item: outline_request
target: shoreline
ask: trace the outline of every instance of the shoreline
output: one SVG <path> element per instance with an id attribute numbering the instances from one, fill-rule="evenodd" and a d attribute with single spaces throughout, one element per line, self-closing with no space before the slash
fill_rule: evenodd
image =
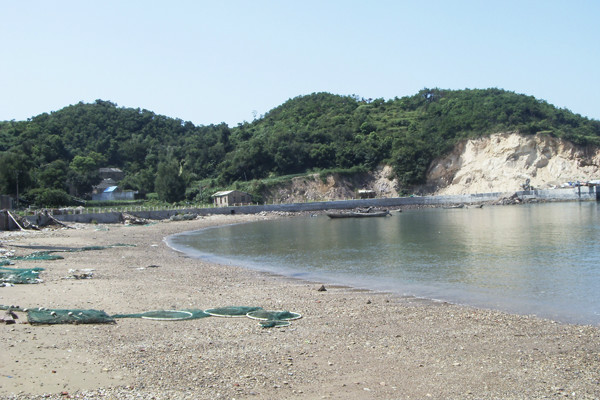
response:
<path id="1" fill-rule="evenodd" d="M 137 246 L 64 254 L 64 260 L 17 262 L 14 267 L 43 266 L 42 284 L 0 288 L 0 304 L 16 304 L 27 307 L 104 309 L 108 314 L 141 312 L 159 309 L 182 309 L 233 306 L 255 306 L 299 312 L 304 316 L 287 327 L 264 329 L 248 318 L 209 318 L 185 321 L 154 321 L 139 319 L 118 319 L 116 324 L 35 326 L 23 323 L 24 313 L 14 325 L 2 325 L 0 364 L 0 398 L 152 398 L 160 399 L 267 398 L 399 399 L 410 398 L 541 398 L 562 395 L 584 398 L 600 398 L 600 327 L 564 324 L 542 319 L 494 311 L 327 284 L 326 291 L 318 292 L 320 283 L 191 258 L 167 246 L 164 240 L 169 235 L 213 226 L 281 217 L 276 215 L 224 215 L 179 222 L 160 222 L 152 226 L 75 225 L 76 229 L 49 229 L 38 232 L 2 232 L 0 247 L 25 255 L 34 251 L 15 245 L 76 247 L 125 243 Z M 71 269 L 93 268 L 94 278 L 82 280 L 65 279 Z"/>
<path id="2" fill-rule="evenodd" d="M 276 267 L 271 266 L 266 267 L 267 262 L 259 262 L 233 258 L 226 255 L 216 255 L 209 251 L 201 251 L 193 247 L 188 247 L 184 244 L 180 250 L 173 243 L 173 238 L 182 235 L 192 235 L 199 231 L 227 226 L 239 225 L 241 223 L 234 223 L 174 234 L 164 238 L 165 242 L 172 250 L 204 262 L 233 266 L 251 270 L 283 278 L 294 279 L 307 283 L 331 285 L 376 293 L 383 293 L 403 298 L 408 297 L 424 301 L 430 301 L 434 303 L 449 303 L 454 305 L 496 311 L 528 317 L 550 320 L 560 324 L 579 325 L 588 325 L 600 328 L 600 321 L 595 313 L 589 311 L 585 313 L 579 309 L 573 313 L 573 308 L 562 305 L 551 307 L 545 307 L 532 300 L 528 302 L 523 301 L 511 302 L 502 299 L 502 295 L 497 293 L 471 293 L 461 296 L 464 292 L 452 288 L 444 290 L 438 287 L 433 289 L 425 284 L 412 283 L 414 284 L 391 285 L 367 279 L 363 281 L 349 278 L 343 275 L 334 275 L 321 272 L 307 272 L 287 266 L 284 262 Z M 327 215 L 326 211 L 310 213 L 306 212 L 277 214 L 276 219 L 303 218 Z M 405 211 L 410 211 L 430 209 L 439 209 L 443 207 L 423 206 L 415 206 L 402 209 L 391 209 L 393 213 Z M 556 298 L 568 298 L 560 295 Z"/>

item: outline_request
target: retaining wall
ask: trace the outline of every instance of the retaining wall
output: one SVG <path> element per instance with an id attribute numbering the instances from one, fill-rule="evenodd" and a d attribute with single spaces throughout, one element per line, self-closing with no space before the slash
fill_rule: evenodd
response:
<path id="1" fill-rule="evenodd" d="M 600 200 L 600 190 L 594 186 L 590 187 L 584 186 L 573 188 L 523 191 L 507 193 L 485 193 L 461 195 L 433 196 L 423 196 L 376 199 L 361 199 L 319 202 L 283 204 L 239 206 L 210 208 L 195 208 L 172 210 L 148 211 L 133 211 L 127 212 L 136 217 L 153 220 L 164 220 L 178 214 L 195 214 L 200 215 L 223 214 L 254 214 L 262 212 L 306 212 L 324 210 L 332 210 L 374 207 L 397 207 L 417 205 L 441 205 L 474 204 L 497 201 L 503 198 L 515 195 L 521 200 L 564 201 L 585 201 Z M 102 213 L 59 215 L 53 217 L 63 222 L 72 222 L 89 223 L 94 222 L 106 224 L 122 222 L 122 215 L 119 211 Z M 43 215 L 26 217 L 30 222 L 39 225 L 46 222 Z"/>
<path id="2" fill-rule="evenodd" d="M 0 211 L 0 230 L 8 230 L 17 229 L 16 225 L 14 223 L 9 217 L 8 213 L 4 210 Z"/>

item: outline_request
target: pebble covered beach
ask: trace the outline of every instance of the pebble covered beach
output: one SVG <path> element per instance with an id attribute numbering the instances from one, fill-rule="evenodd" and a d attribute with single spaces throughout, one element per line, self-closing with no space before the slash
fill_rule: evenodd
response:
<path id="1" fill-rule="evenodd" d="M 70 228 L 50 228 L 39 231 L 0 232 L 0 248 L 6 253 L 25 255 L 43 248 L 121 245 L 134 245 L 63 254 L 64 259 L 51 261 L 19 261 L 14 267 L 42 267 L 42 283 L 0 287 L 0 304 L 59 309 L 97 309 L 112 315 L 157 310 L 202 309 L 231 306 L 253 306 L 271 310 L 289 310 L 303 315 L 286 327 L 264 328 L 251 318 L 207 318 L 177 321 L 119 318 L 114 324 L 28 325 L 26 313 L 17 313 L 16 323 L 0 325 L 0 398 L 5 399 L 289 399 L 485 399 L 600 398 L 600 330 L 598 326 L 571 325 L 537 318 L 332 285 L 303 281 L 232 266 L 218 265 L 191 258 L 168 247 L 163 240 L 167 235 L 218 225 L 281 217 L 276 215 L 222 215 L 186 221 L 163 221 L 145 226 L 74 224 Z M 73 279 L 76 271 L 87 271 L 86 279 Z"/>

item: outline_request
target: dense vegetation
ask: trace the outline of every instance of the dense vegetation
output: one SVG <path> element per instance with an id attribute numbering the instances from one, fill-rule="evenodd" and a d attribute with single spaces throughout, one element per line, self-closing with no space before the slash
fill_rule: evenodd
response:
<path id="1" fill-rule="evenodd" d="M 127 174 L 121 186 L 145 193 L 156 193 L 165 201 L 204 200 L 217 189 L 260 179 L 327 169 L 373 168 L 382 163 L 391 164 L 401 183 L 406 186 L 423 183 L 430 161 L 451 149 L 458 141 L 504 131 L 517 131 L 523 134 L 547 133 L 583 145 L 600 146 L 600 122 L 585 118 L 532 97 L 498 89 L 452 91 L 436 89 L 425 89 L 413 96 L 386 100 L 318 93 L 291 99 L 253 122 L 244 122 L 230 128 L 225 124 L 201 126 L 156 114 L 148 110 L 121 108 L 111 102 L 99 100 L 91 104 L 79 103 L 49 114 L 45 113 L 24 121 L 0 122 L 0 193 L 15 194 L 18 190 L 31 200 L 41 204 L 59 203 L 68 200 L 67 193 L 84 198 L 99 181 L 98 167 L 119 167 Z"/>

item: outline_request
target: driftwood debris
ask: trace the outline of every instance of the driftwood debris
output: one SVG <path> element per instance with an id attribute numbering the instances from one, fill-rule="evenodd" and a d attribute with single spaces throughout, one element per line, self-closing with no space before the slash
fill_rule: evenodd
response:
<path id="1" fill-rule="evenodd" d="M 15 217 L 9 212 L 11 211 L 6 210 L 6 212 L 8 215 L 13 221 L 22 232 L 24 229 L 19 223 Z"/>
<path id="2" fill-rule="evenodd" d="M 1 229 L 11 229 L 11 225 L 17 227 L 22 231 L 29 229 L 39 230 L 41 226 L 54 225 L 59 225 L 65 228 L 74 229 L 76 228 L 69 226 L 61 221 L 60 221 L 53 216 L 52 213 L 47 210 L 42 211 L 37 214 L 37 219 L 39 226 L 31 222 L 25 217 L 21 217 L 12 213 L 8 210 L 1 210 L 0 213 L 8 217 L 12 224 L 7 225 L 5 223 Z"/>
<path id="3" fill-rule="evenodd" d="M 48 215 L 49 219 L 56 224 L 57 224 L 66 228 L 71 229 L 76 229 L 72 227 L 67 225 L 64 223 L 56 219 L 53 215 L 49 214 Z"/>
<path id="4" fill-rule="evenodd" d="M 145 218 L 140 218 L 130 214 L 125 213 L 121 213 L 121 217 L 122 221 L 126 224 L 135 225 L 143 225 L 148 224 L 148 220 L 144 219 Z"/>

